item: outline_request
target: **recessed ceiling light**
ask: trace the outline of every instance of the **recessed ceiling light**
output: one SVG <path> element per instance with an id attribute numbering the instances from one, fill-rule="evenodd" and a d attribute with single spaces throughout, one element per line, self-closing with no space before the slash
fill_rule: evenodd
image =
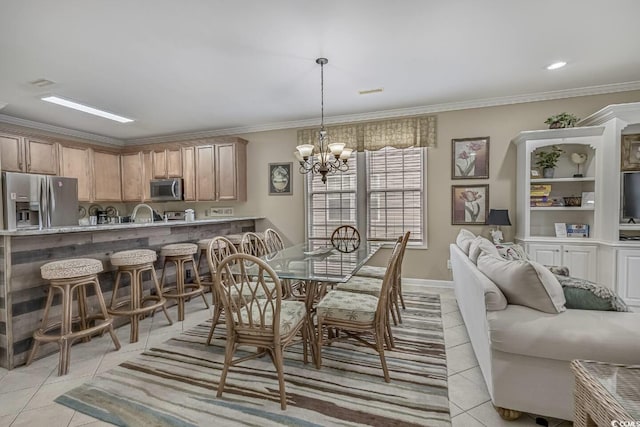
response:
<path id="1" fill-rule="evenodd" d="M 547 70 L 555 70 L 563 67 L 567 65 L 567 63 L 563 61 L 559 61 L 546 66 Z"/>
<path id="2" fill-rule="evenodd" d="M 105 118 L 116 121 L 122 123 L 128 123 L 134 121 L 131 119 L 101 110 L 72 101 L 62 98 L 55 96 L 46 96 L 41 98 L 41 100 L 49 102 L 84 112 Z"/>
<path id="3" fill-rule="evenodd" d="M 383 92 L 383 88 L 375 88 L 377 89 L 361 90 L 360 89 L 359 94 L 362 95 L 376 93 Z"/>

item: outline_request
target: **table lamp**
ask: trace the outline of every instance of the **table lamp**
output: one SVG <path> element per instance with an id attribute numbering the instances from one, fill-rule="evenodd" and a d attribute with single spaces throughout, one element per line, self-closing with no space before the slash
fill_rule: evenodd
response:
<path id="1" fill-rule="evenodd" d="M 511 226 L 507 209 L 490 209 L 488 217 L 488 225 L 495 225 L 496 229 L 490 231 L 491 236 L 494 244 L 499 245 L 504 238 L 499 226 L 506 225 Z"/>

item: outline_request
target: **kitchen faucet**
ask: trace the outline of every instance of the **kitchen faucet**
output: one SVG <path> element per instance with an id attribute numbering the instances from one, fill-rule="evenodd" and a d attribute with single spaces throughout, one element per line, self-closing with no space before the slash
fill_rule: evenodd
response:
<path id="1" fill-rule="evenodd" d="M 153 223 L 154 221 L 154 212 L 152 208 L 147 204 L 142 203 L 135 206 L 131 215 L 131 222 L 135 222 L 136 216 L 139 208 L 144 207 L 148 209 L 150 213 L 151 222 Z"/>

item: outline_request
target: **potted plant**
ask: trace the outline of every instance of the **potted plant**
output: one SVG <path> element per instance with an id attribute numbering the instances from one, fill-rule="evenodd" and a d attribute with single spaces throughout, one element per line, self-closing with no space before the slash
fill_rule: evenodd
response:
<path id="1" fill-rule="evenodd" d="M 579 120 L 577 116 L 565 112 L 549 117 L 544 123 L 549 124 L 549 128 L 552 129 L 563 128 L 574 127 L 576 122 Z"/>
<path id="2" fill-rule="evenodd" d="M 537 159 L 536 164 L 542 170 L 544 178 L 553 178 L 554 174 L 554 170 L 559 158 L 564 151 L 557 146 L 553 144 L 550 151 L 536 150 L 535 155 Z"/>

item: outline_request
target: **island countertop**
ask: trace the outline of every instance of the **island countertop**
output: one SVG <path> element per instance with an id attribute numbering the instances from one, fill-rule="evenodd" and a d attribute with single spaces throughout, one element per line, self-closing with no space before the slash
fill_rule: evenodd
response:
<path id="1" fill-rule="evenodd" d="M 189 221 L 175 221 L 148 223 L 132 223 L 61 227 L 40 230 L 34 229 L 0 232 L 0 367 L 11 369 L 24 363 L 31 347 L 33 334 L 41 325 L 49 284 L 41 276 L 40 267 L 49 262 L 72 258 L 90 258 L 102 261 L 103 271 L 98 274 L 101 291 L 106 301 L 110 301 L 114 287 L 116 267 L 110 261 L 110 256 L 115 252 L 134 249 L 149 249 L 159 253 L 164 245 L 176 243 L 196 243 L 200 240 L 222 235 L 237 234 L 255 230 L 257 221 L 265 217 L 248 216 L 244 217 L 220 217 Z M 40 345 L 39 358 L 58 350 L 56 342 Z M 166 280 L 169 286 L 175 281 L 175 268 L 170 262 L 167 266 Z M 164 257 L 159 256 L 155 264 L 158 278 L 162 275 Z M 208 262 L 201 262 L 196 267 L 202 275 L 208 272 Z M 145 275 L 144 280 L 147 294 L 152 287 L 151 275 Z M 96 311 L 97 299 L 94 295 L 89 297 L 90 310 Z M 113 325 L 118 326 L 129 321 L 127 317 L 116 317 Z M 52 313 L 60 313 L 59 302 L 54 302 Z M 119 288 L 126 294 L 130 285 L 126 283 Z M 82 344 L 73 348 L 74 353 L 82 352 Z"/>
<path id="2" fill-rule="evenodd" d="M 248 216 L 246 217 L 223 217 L 200 219 L 193 221 L 172 220 L 170 221 L 161 221 L 142 223 L 129 223 L 111 224 L 66 226 L 55 227 L 39 229 L 40 228 L 26 228 L 15 230 L 0 230 L 0 236 L 30 236 L 67 233 L 88 232 L 119 230 L 117 231 L 132 229 L 156 227 L 197 226 L 211 224 L 219 224 L 240 221 L 265 219 L 261 216 Z"/>

